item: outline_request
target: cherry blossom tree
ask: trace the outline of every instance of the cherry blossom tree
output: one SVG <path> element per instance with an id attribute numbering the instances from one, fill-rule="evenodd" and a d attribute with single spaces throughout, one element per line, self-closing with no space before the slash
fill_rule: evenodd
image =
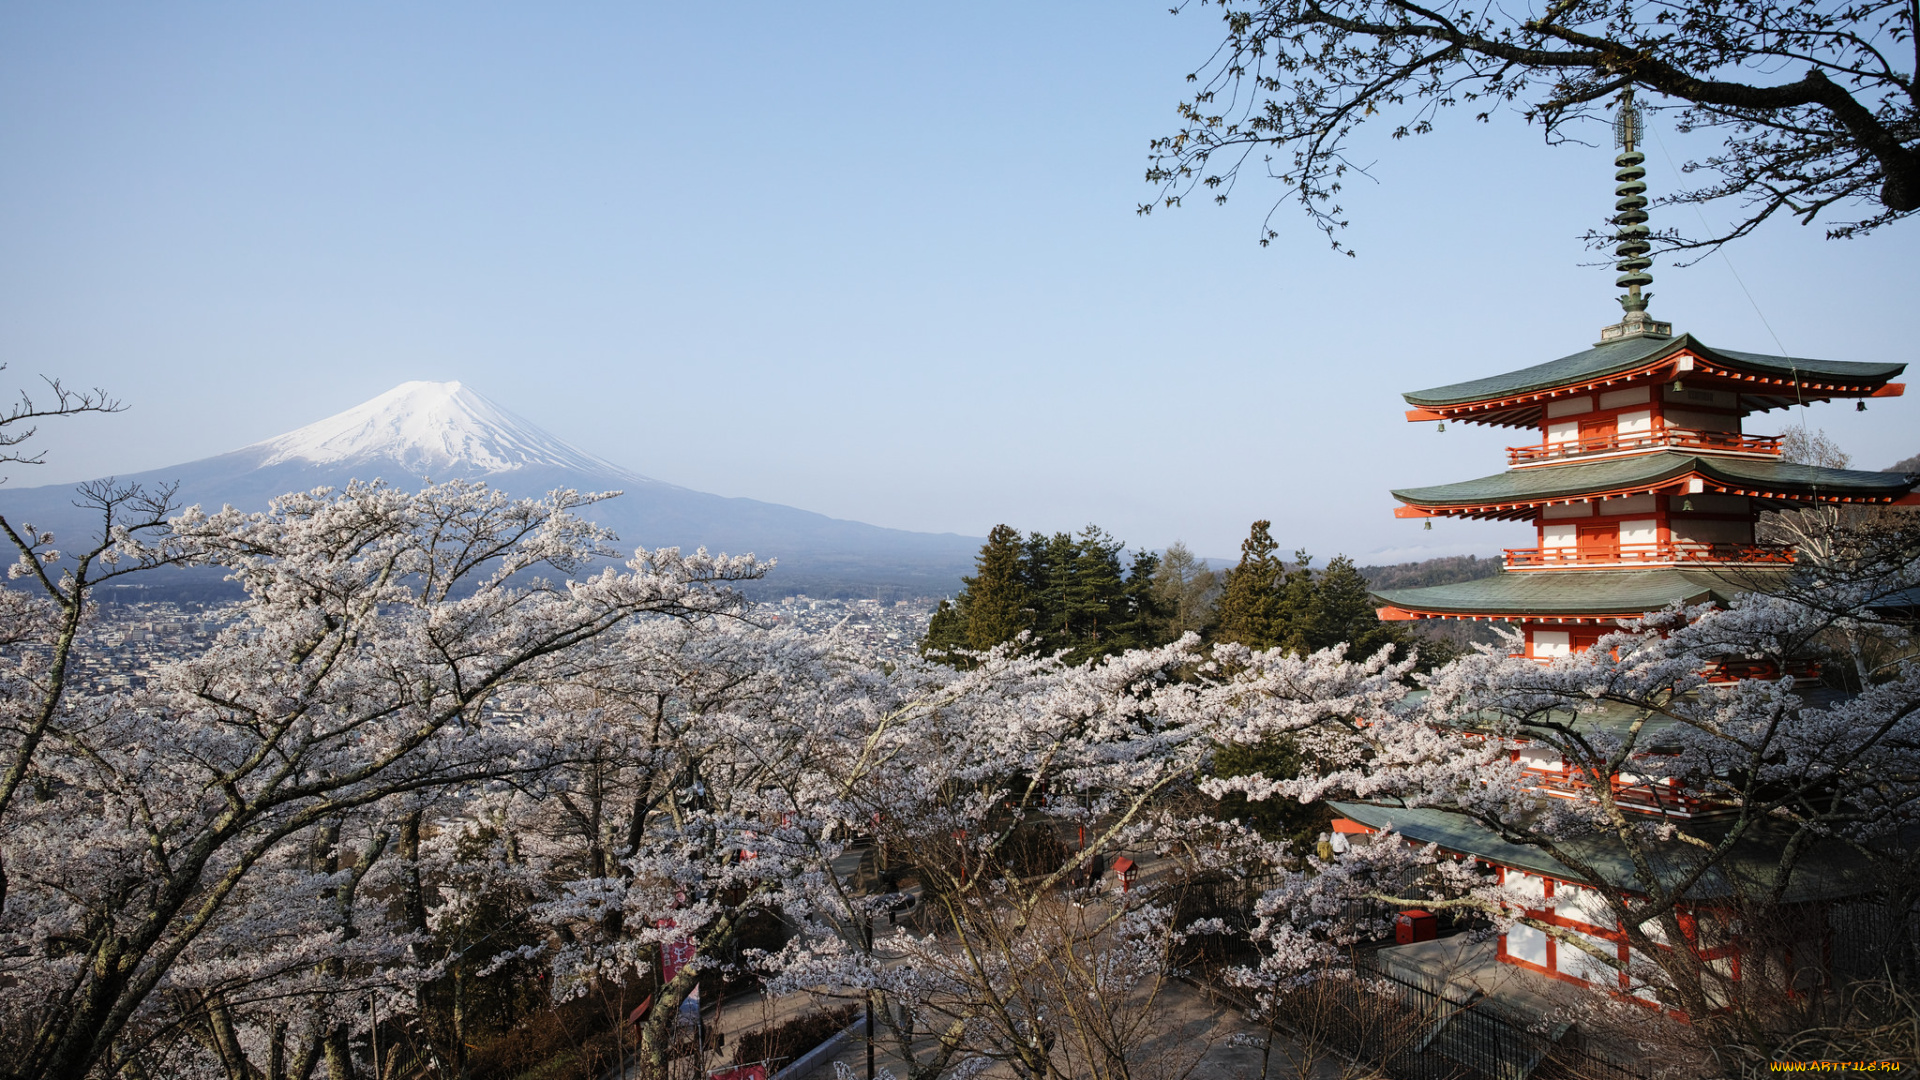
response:
<path id="1" fill-rule="evenodd" d="M 1167 647 L 1130 652 L 1082 666 L 1014 655 L 1012 646 L 974 656 L 966 671 L 942 674 L 922 707 L 882 711 L 868 736 L 845 742 L 852 754 L 838 775 L 853 777 L 864 763 L 885 763 L 848 788 L 842 818 L 873 823 L 875 841 L 918 880 L 920 915 L 884 935 L 873 929 L 900 907 L 898 893 L 855 895 L 827 880 L 814 898 L 814 926 L 776 959 L 777 988 L 827 987 L 863 995 L 911 1080 L 971 1072 L 997 1061 L 1030 1078 L 1094 1073 L 1122 1077 L 1155 1032 L 1151 1002 L 1174 968 L 1177 945 L 1197 928 L 1174 917 L 1182 890 L 1197 872 L 1217 868 L 1218 851 L 1196 842 L 1196 821 L 1178 811 L 1168 796 L 1193 785 L 1220 745 L 1315 729 L 1333 718 L 1383 710 L 1401 698 L 1412 660 L 1391 661 L 1390 650 L 1363 662 L 1348 662 L 1341 648 L 1304 656 L 1224 645 L 1203 656 L 1191 636 Z M 1153 868 L 1124 883 L 1099 872 L 1122 852 Z M 1176 677 L 1198 668 L 1197 681 Z"/>
<path id="2" fill-rule="evenodd" d="M 1862 630 L 1861 606 L 1881 581 L 1850 601 L 1829 582 L 1827 603 L 1815 606 L 1789 596 L 1746 594 L 1724 609 L 1674 609 L 1626 624 L 1586 652 L 1543 665 L 1489 646 L 1431 676 L 1425 693 L 1394 710 L 1362 714 L 1302 736 L 1319 765 L 1296 778 L 1240 777 L 1207 781 L 1209 793 L 1241 792 L 1252 798 L 1347 799 L 1455 814 L 1494 842 L 1522 846 L 1562 866 L 1589 909 L 1584 920 L 1617 926 L 1631 947 L 1631 960 L 1581 934 L 1527 914 L 1530 904 L 1463 867 L 1384 839 L 1298 870 L 1267 894 L 1259 936 L 1270 957 L 1254 975 L 1269 983 L 1322 962 L 1328 948 L 1369 932 L 1366 918 L 1315 919 L 1312 915 L 1358 902 L 1377 914 L 1412 906 L 1477 910 L 1500 925 L 1527 924 L 1584 953 L 1592 971 L 1624 974 L 1630 984 L 1710 1028 L 1722 1023 L 1741 988 L 1701 953 L 1730 942 L 1751 950 L 1747 979 L 1761 982 L 1767 948 L 1759 923 L 1790 917 L 1789 890 L 1812 873 L 1815 854 L 1891 872 L 1911 862 L 1910 839 L 1920 816 L 1920 664 L 1904 658 L 1876 673 L 1858 695 L 1836 694 L 1795 676 L 1833 628 Z M 1729 670 L 1787 675 L 1777 679 L 1721 680 Z"/>
<path id="3" fill-rule="evenodd" d="M 690 619 L 736 611 L 742 602 L 725 584 L 763 572 L 755 560 L 661 550 L 562 584 L 537 575 L 574 572 L 608 551 L 609 535 L 572 514 L 596 497 L 561 491 L 540 500 L 514 500 L 476 484 L 452 482 L 409 494 L 376 483 L 281 497 L 263 514 L 185 512 L 159 525 L 165 502 L 102 491 L 103 514 L 133 507 L 135 521 L 109 517 L 106 539 L 78 558 L 61 554 L 47 534 L 8 528 L 21 556 L 14 573 L 39 582 L 47 601 L 8 600 L 10 803 L 0 807 L 0 847 L 10 871 L 0 927 L 7 979 L 4 1054 L 15 1076 L 75 1080 L 94 1071 L 180 1074 L 194 1038 L 235 1076 L 304 1076 L 316 1058 L 344 1054 L 344 1010 L 365 1004 L 367 974 L 407 954 L 404 935 L 368 933 L 367 895 L 423 799 L 549 770 L 568 751 L 492 722 L 495 701 L 567 677 L 591 644 L 638 618 Z M 137 692 L 86 693 L 55 663 L 101 566 L 120 569 L 188 559 L 228 568 L 248 594 L 234 621 L 203 654 L 154 667 Z M 237 1001 L 269 1022 L 241 1030 L 232 1022 Z M 299 999 L 299 1019 L 266 1015 Z"/>

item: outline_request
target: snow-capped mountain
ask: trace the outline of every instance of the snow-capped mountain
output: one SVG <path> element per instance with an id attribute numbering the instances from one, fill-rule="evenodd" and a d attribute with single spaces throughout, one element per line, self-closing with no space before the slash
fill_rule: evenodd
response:
<path id="1" fill-rule="evenodd" d="M 647 480 L 569 445 L 456 381 L 441 383 L 412 380 L 358 406 L 283 435 L 244 447 L 235 453 L 254 455 L 262 468 L 289 463 L 319 466 L 397 465 L 409 474 L 423 476 L 474 476 L 510 472 L 531 467 L 551 467 L 607 475 L 627 475 L 640 482 Z"/>
<path id="2" fill-rule="evenodd" d="M 478 479 L 517 495 L 537 496 L 559 487 L 624 493 L 587 509 L 586 515 L 617 531 L 625 548 L 677 546 L 776 557 L 780 563 L 769 589 L 829 594 L 850 586 L 934 596 L 956 589 L 981 541 L 974 538 L 882 528 L 756 500 L 711 495 L 655 480 L 582 451 L 458 382 L 408 382 L 351 409 L 291 432 L 212 457 L 117 479 L 149 486 L 176 483 L 180 504 L 259 510 L 280 493 L 375 479 L 410 488 L 427 480 Z M 0 489 L 0 514 L 66 535 L 89 536 L 99 528 L 72 507 L 71 484 Z"/>

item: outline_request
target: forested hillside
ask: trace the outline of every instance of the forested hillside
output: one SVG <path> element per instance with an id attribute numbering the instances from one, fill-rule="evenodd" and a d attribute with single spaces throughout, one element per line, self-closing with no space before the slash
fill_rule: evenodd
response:
<path id="1" fill-rule="evenodd" d="M 1382 566 L 1362 566 L 1359 571 L 1371 588 L 1382 589 L 1412 588 L 1447 584 L 1489 577 L 1502 572 L 1502 561 L 1497 557 L 1479 557 L 1468 555 L 1440 557 L 1421 561 Z"/>

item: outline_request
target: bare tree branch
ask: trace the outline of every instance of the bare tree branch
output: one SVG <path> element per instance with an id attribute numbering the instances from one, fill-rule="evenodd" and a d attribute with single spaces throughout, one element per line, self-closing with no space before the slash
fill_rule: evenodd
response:
<path id="1" fill-rule="evenodd" d="M 1552 143 L 1570 141 L 1578 124 L 1598 118 L 1614 95 L 1634 87 L 1681 132 L 1712 131 L 1722 135 L 1719 150 L 1681 165 L 1682 174 L 1705 181 L 1665 196 L 1668 204 L 1733 200 L 1743 216 L 1725 231 L 1693 236 L 1670 230 L 1651 238 L 1665 251 L 1704 250 L 1740 238 L 1783 209 L 1804 224 L 1823 221 L 1830 239 L 1863 235 L 1920 211 L 1920 90 L 1914 72 L 1916 5 L 1909 0 L 1689 3 L 1672 0 L 1555 0 L 1536 16 L 1454 1 L 1430 7 L 1406 0 L 1198 0 L 1219 5 L 1228 33 L 1205 67 L 1188 78 L 1200 88 L 1180 106 L 1181 130 L 1151 142 L 1148 178 L 1160 191 L 1140 212 L 1178 204 L 1198 185 L 1224 201 L 1252 151 L 1266 149 L 1268 169 L 1340 251 L 1341 209 L 1335 202 L 1350 162 L 1351 139 L 1364 123 L 1380 117 L 1395 139 L 1432 132 L 1443 109 L 1466 107 L 1482 122 L 1504 105 L 1517 109 Z M 1832 212 L 1858 206 L 1865 215 L 1833 222 Z M 1596 246 L 1611 235 L 1598 227 L 1585 238 Z M 1263 222 L 1263 245 L 1279 235 Z"/>

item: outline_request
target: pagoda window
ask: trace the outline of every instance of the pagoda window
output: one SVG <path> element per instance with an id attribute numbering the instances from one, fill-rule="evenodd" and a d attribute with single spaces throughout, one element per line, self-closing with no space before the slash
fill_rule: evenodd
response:
<path id="1" fill-rule="evenodd" d="M 1549 747 L 1529 746 L 1517 750 L 1517 760 L 1527 768 L 1541 771 L 1558 773 L 1564 771 L 1565 767 L 1560 752 Z"/>
<path id="2" fill-rule="evenodd" d="M 1590 517 L 1593 513 L 1593 509 L 1590 503 L 1582 501 L 1574 503 L 1545 506 L 1542 515 L 1544 519 L 1560 519 Z"/>
<path id="3" fill-rule="evenodd" d="M 1626 497 L 1605 499 L 1600 503 L 1600 513 L 1608 515 L 1619 515 L 1633 513 L 1652 513 L 1656 511 L 1656 497 L 1650 493 Z"/>
<path id="4" fill-rule="evenodd" d="M 1506 953 L 1509 958 L 1542 967 L 1546 965 L 1547 935 L 1542 931 L 1530 926 L 1515 924 L 1505 934 Z"/>
<path id="5" fill-rule="evenodd" d="M 1530 650 L 1533 658 L 1547 660 L 1569 656 L 1571 652 L 1571 641 L 1569 631 L 1534 630 L 1530 635 Z"/>
<path id="6" fill-rule="evenodd" d="M 1617 922 L 1598 893 L 1578 885 L 1556 880 L 1553 884 L 1553 914 L 1559 919 L 1601 928 L 1611 929 Z M 1581 955 L 1577 949 L 1566 949 L 1561 951 Z"/>
<path id="7" fill-rule="evenodd" d="M 1578 546 L 1578 525 L 1570 523 L 1563 524 L 1542 524 L 1540 532 L 1542 548 L 1572 548 Z"/>
<path id="8" fill-rule="evenodd" d="M 1582 950 L 1570 945 L 1562 944 L 1557 951 L 1557 958 L 1562 974 L 1597 986 L 1618 986 L 1619 974 L 1605 963 Z M 1614 942 L 1582 932 L 1581 937 L 1595 945 L 1610 951 L 1618 949 Z"/>
<path id="9" fill-rule="evenodd" d="M 1592 446 L 1600 442 L 1613 439 L 1617 431 L 1617 422 L 1614 416 L 1609 415 L 1579 422 L 1579 431 L 1580 437 L 1585 445 Z"/>
<path id="10" fill-rule="evenodd" d="M 1659 540 L 1659 523 L 1657 519 L 1636 519 L 1621 521 L 1618 526 L 1618 541 L 1624 557 L 1646 558 L 1656 553 Z"/>
<path id="11" fill-rule="evenodd" d="M 1648 404 L 1651 399 L 1650 388 L 1642 386 L 1638 388 L 1605 392 L 1600 395 L 1599 406 L 1602 410 L 1623 408 L 1641 404 Z"/>
<path id="12" fill-rule="evenodd" d="M 1546 443 L 1553 444 L 1574 441 L 1578 439 L 1580 426 L 1578 421 L 1548 422 L 1546 429 Z"/>
<path id="13" fill-rule="evenodd" d="M 1504 870 L 1502 883 L 1523 899 L 1544 901 L 1546 897 L 1546 883 L 1544 878 L 1509 868 Z"/>
<path id="14" fill-rule="evenodd" d="M 1549 418 L 1556 418 L 1589 412 L 1593 410 L 1592 397 L 1585 395 L 1548 402 L 1546 414 Z"/>

